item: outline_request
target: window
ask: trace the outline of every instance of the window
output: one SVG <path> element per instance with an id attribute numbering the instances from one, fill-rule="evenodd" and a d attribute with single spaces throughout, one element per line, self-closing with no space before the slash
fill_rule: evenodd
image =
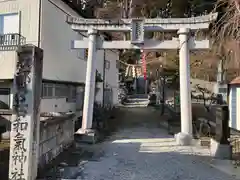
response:
<path id="1" fill-rule="evenodd" d="M 66 98 L 68 102 L 76 102 L 77 96 L 77 90 L 76 86 L 63 84 L 57 84 L 43 83 L 42 88 L 42 97 L 45 98 Z"/>
<path id="2" fill-rule="evenodd" d="M 42 88 L 42 97 L 45 98 L 53 98 L 54 96 L 54 86 L 51 84 L 43 83 Z"/>
<path id="3" fill-rule="evenodd" d="M 83 109 L 84 99 L 84 87 L 80 87 L 79 93 L 78 96 L 78 104 L 80 109 L 82 110 Z"/>
<path id="4" fill-rule="evenodd" d="M 69 86 L 69 92 L 67 101 L 70 102 L 76 102 L 77 96 L 77 90 L 76 86 Z"/>
<path id="5" fill-rule="evenodd" d="M 0 15 L 0 34 L 8 34 L 19 33 L 19 14 L 15 13 L 11 14 L 6 14 Z"/>
<path id="6" fill-rule="evenodd" d="M 5 15 L 0 15 L 0 43 L 1 45 L 18 44 L 18 37 L 19 36 L 15 35 L 19 33 L 19 15 L 17 14 L 3 14 Z"/>
<path id="7" fill-rule="evenodd" d="M 10 107 L 10 88 L 0 88 L 0 109 L 9 109 Z"/>
<path id="8" fill-rule="evenodd" d="M 65 85 L 57 84 L 59 85 L 55 85 L 55 97 L 67 97 L 68 95 L 68 89 L 67 85 Z"/>
<path id="9" fill-rule="evenodd" d="M 77 92 L 76 87 L 72 87 L 71 90 L 71 95 L 70 93 L 71 99 L 76 100 L 76 96 Z"/>
<path id="10" fill-rule="evenodd" d="M 77 86 L 76 89 L 77 89 L 76 100 L 76 109 L 78 110 L 82 110 L 83 109 L 84 95 L 84 87 L 82 86 Z"/>

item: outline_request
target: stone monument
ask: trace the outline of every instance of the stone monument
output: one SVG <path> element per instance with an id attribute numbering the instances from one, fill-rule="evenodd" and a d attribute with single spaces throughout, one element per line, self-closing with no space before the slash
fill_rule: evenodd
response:
<path id="1" fill-rule="evenodd" d="M 210 148 L 212 156 L 219 159 L 231 159 L 232 155 L 232 149 L 229 140 L 230 136 L 229 119 L 229 110 L 227 105 L 220 105 L 220 106 L 216 108 L 216 125 L 215 136 L 211 139 Z"/>

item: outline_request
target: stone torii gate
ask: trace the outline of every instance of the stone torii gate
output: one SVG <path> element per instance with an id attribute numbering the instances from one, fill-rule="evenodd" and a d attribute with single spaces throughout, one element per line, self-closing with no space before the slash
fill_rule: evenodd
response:
<path id="1" fill-rule="evenodd" d="M 179 72 L 180 70 L 180 88 L 181 110 L 181 132 L 176 137 L 178 144 L 183 145 L 188 145 L 191 143 L 192 135 L 192 120 L 191 99 L 190 76 L 190 65 L 189 58 L 190 50 L 209 49 L 209 40 L 196 41 L 191 35 L 191 33 L 200 30 L 208 29 L 211 22 L 216 20 L 217 16 L 216 13 L 203 16 L 188 18 L 175 18 L 163 19 L 159 18 L 151 19 L 125 19 L 115 20 L 93 19 L 85 19 L 68 16 L 66 22 L 71 26 L 74 31 L 81 32 L 88 32 L 88 37 L 83 40 L 73 40 L 71 46 L 72 49 L 84 49 L 88 48 L 88 54 L 86 78 L 82 126 L 81 133 L 86 134 L 91 131 L 92 125 L 93 108 L 94 100 L 95 78 L 96 51 L 100 49 L 140 49 L 145 51 L 148 50 L 164 50 L 179 49 L 180 65 Z M 160 41 L 149 39 L 145 41 L 144 34 L 145 31 L 158 32 L 163 32 L 170 31 L 177 32 L 180 38 L 174 38 L 171 40 Z M 99 32 L 131 32 L 131 41 L 105 41 L 99 37 Z"/>

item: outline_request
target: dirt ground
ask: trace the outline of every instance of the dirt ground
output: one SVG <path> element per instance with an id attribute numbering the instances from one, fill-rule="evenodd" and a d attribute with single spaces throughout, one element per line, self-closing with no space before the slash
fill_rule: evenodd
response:
<path id="1" fill-rule="evenodd" d="M 178 180 L 235 180 L 236 178 L 210 166 L 210 165 L 205 162 L 208 161 L 210 157 L 209 150 L 198 147 L 192 146 L 183 147 L 176 144 L 174 138 L 161 128 L 160 124 L 164 117 L 161 117 L 159 112 L 151 108 L 129 108 L 123 110 L 117 117 L 117 122 L 118 130 L 102 142 L 94 145 L 89 145 L 79 144 L 65 155 L 60 165 L 51 171 L 47 176 L 52 180 L 57 179 L 56 174 L 58 174 L 58 178 L 67 179 L 92 180 Z"/>

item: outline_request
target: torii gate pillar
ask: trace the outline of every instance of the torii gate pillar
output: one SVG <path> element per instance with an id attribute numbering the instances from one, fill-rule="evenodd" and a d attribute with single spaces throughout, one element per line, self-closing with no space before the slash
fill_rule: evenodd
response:
<path id="1" fill-rule="evenodd" d="M 179 64 L 180 84 L 180 98 L 181 118 L 181 132 L 176 135 L 176 140 L 179 145 L 190 145 L 192 140 L 192 116 L 191 97 L 190 76 L 190 69 L 189 46 L 189 42 L 190 30 L 187 28 L 182 28 L 178 31 L 180 43 L 179 58 Z"/>
<path id="2" fill-rule="evenodd" d="M 78 132 L 81 134 L 89 134 L 89 131 L 91 131 L 92 125 L 93 113 L 94 99 L 95 89 L 96 69 L 96 55 L 97 51 L 96 48 L 97 30 L 92 29 L 88 31 L 89 42 L 88 43 L 88 51 L 87 68 L 86 72 L 85 89 L 84 102 L 83 111 L 82 124 L 82 128 L 79 130 L 83 132 Z"/>

